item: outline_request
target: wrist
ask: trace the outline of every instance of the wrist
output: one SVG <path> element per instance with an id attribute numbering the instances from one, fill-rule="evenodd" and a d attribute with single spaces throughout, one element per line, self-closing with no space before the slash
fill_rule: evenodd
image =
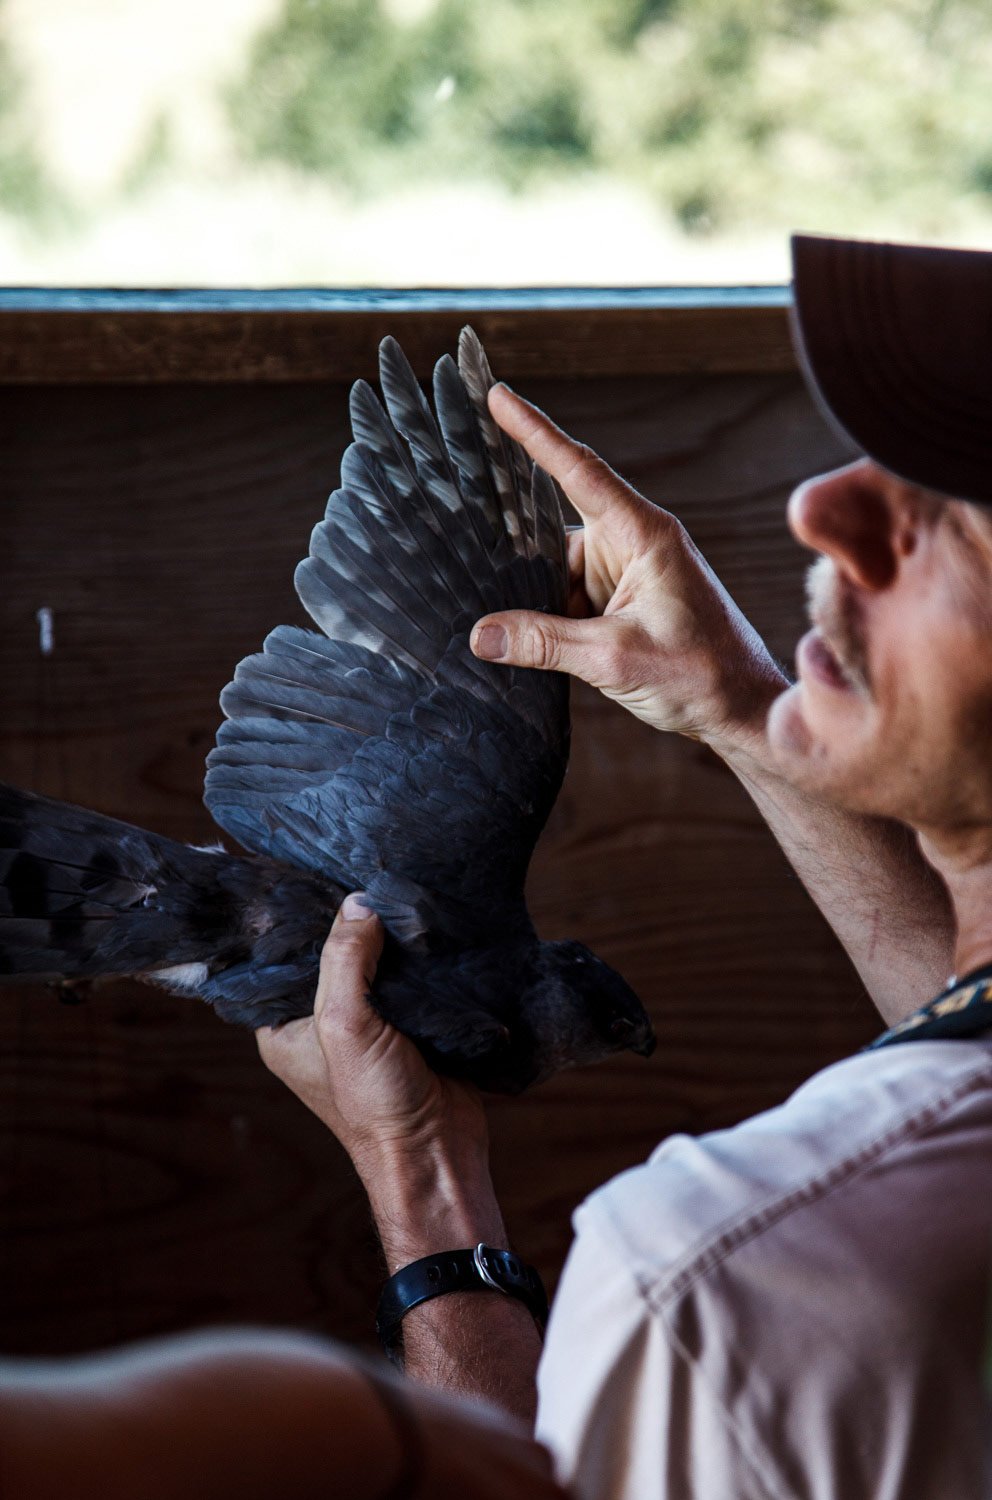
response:
<path id="1" fill-rule="evenodd" d="M 469 1247 L 484 1241 L 498 1248 L 507 1248 L 507 1237 L 485 1155 L 436 1146 L 412 1156 L 394 1151 L 356 1165 L 364 1183 L 390 1275 L 412 1261 L 443 1250 Z"/>
<path id="2" fill-rule="evenodd" d="M 738 692 L 735 703 L 728 704 L 720 720 L 719 728 L 703 734 L 700 738 L 743 780 L 778 779 L 777 761 L 767 734 L 768 717 L 772 704 L 790 685 L 786 675 L 770 662 L 759 680 L 748 685 L 746 693 Z"/>

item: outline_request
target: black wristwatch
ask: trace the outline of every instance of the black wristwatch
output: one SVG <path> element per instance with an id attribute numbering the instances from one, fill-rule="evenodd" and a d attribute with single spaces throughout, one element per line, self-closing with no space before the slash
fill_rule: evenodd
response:
<path id="1" fill-rule="evenodd" d="M 525 1304 L 542 1332 L 548 1317 L 548 1299 L 539 1274 L 512 1252 L 481 1243 L 474 1248 L 444 1251 L 415 1261 L 395 1273 L 386 1283 L 379 1302 L 376 1321 L 376 1332 L 387 1355 L 397 1363 L 402 1345 L 402 1318 L 413 1308 L 437 1296 L 456 1291 L 467 1292 L 493 1291 L 516 1298 Z"/>

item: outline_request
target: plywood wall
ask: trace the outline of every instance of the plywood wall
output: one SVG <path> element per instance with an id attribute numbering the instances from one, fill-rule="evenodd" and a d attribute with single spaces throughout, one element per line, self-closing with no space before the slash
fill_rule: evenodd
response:
<path id="1" fill-rule="evenodd" d="M 290 582 L 347 442 L 343 384 L 8 387 L 0 391 L 0 778 L 196 841 L 213 828 L 200 802 L 203 760 L 218 721 L 217 696 L 237 661 L 277 622 L 302 618 Z M 1 1346 L 11 1352 L 60 1353 L 213 1322 L 287 1322 L 366 1342 L 380 1273 L 362 1196 L 338 1146 L 260 1066 L 251 1036 L 225 1027 L 196 1002 L 121 983 L 70 1010 L 39 986 L 0 989 Z M 628 976 L 654 1015 L 660 1046 L 650 1062 L 632 1057 L 570 1076 L 492 1110 L 496 1174 L 515 1244 L 553 1283 L 568 1245 L 571 1210 L 600 1181 L 644 1156 L 667 1133 L 720 1127 L 780 1100 L 807 1075 L 865 1040 L 876 1024 L 856 979 L 730 774 L 702 747 L 657 736 L 588 691 L 576 691 L 573 766 L 532 870 L 531 899 L 541 933 L 582 938 Z M 795 481 L 842 458 L 792 374 L 529 380 L 523 389 L 657 501 L 675 509 L 776 652 L 787 658 L 800 631 L 803 556 L 784 530 L 784 502 Z M 40 655 L 36 610 L 53 609 L 54 652 Z"/>

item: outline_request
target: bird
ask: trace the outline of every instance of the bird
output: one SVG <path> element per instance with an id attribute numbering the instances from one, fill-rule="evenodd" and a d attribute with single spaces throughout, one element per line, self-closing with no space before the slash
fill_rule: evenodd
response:
<path id="1" fill-rule="evenodd" d="M 433 369 L 434 411 L 396 339 L 386 336 L 378 352 L 383 403 L 363 379 L 350 390 L 352 441 L 342 457 L 340 478 L 293 579 L 315 629 L 280 624 L 238 667 L 219 699 L 224 718 L 206 762 L 204 801 L 217 826 L 248 852 L 186 845 L 98 813 L 0 784 L 0 976 L 47 976 L 71 987 L 102 976 L 128 975 L 208 1002 L 222 1019 L 256 1028 L 282 1024 L 312 1012 L 323 941 L 345 894 L 356 889 L 385 927 L 386 945 L 367 999 L 381 1017 L 412 1039 L 434 1070 L 494 1093 L 515 1094 L 567 1067 L 588 1064 L 625 1049 L 649 1056 L 655 1043 L 649 1018 L 633 990 L 617 972 L 576 940 L 541 941 L 525 906 L 524 881 L 533 850 L 562 785 L 569 755 L 569 687 L 564 674 L 482 662 L 470 650 L 471 627 L 483 615 L 515 607 L 564 614 L 569 584 L 565 526 L 558 485 L 493 421 L 486 399 L 494 379 L 481 341 L 465 327 L 455 359 L 445 353 Z"/>

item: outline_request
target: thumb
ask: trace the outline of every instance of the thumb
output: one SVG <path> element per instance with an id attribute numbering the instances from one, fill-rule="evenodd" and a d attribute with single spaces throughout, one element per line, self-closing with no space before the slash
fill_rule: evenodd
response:
<path id="1" fill-rule="evenodd" d="M 373 1022 L 380 1029 L 382 1024 L 367 1002 L 366 997 L 374 979 L 385 936 L 383 927 L 359 894 L 350 894 L 342 903 L 321 954 L 320 971 L 313 1015 L 319 1028 L 331 1024 L 355 1030 L 363 1029 Z"/>
<path id="2" fill-rule="evenodd" d="M 481 659 L 541 670 L 558 670 L 591 682 L 594 665 L 596 634 L 602 627 L 602 621 L 595 618 L 575 619 L 545 614 L 541 612 L 518 610 L 489 615 L 478 621 L 472 631 L 470 642 L 473 653 Z"/>

